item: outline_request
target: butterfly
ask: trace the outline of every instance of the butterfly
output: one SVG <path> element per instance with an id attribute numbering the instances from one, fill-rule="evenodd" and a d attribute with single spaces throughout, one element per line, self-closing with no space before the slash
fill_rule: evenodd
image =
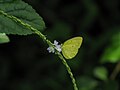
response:
<path id="1" fill-rule="evenodd" d="M 61 49 L 62 47 L 62 52 L 63 56 L 67 59 L 71 59 L 75 57 L 77 55 L 78 51 L 81 46 L 83 39 L 82 37 L 76 37 L 72 38 L 68 40 L 63 43 Z"/>

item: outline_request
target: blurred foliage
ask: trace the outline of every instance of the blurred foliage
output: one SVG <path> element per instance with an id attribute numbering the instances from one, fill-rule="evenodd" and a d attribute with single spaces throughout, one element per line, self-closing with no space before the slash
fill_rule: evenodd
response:
<path id="1" fill-rule="evenodd" d="M 87 76 L 82 76 L 78 78 L 77 78 L 79 89 L 80 90 L 95 90 L 95 88 L 96 88 L 98 84 L 97 80 L 95 80 Z"/>
<path id="2" fill-rule="evenodd" d="M 106 48 L 104 53 L 103 54 L 101 61 L 102 63 L 109 62 L 115 63 L 119 61 L 120 61 L 120 32 L 119 32 L 116 34 L 112 37 L 111 36 L 111 41 L 110 46 L 109 44 L 107 48 Z"/>
<path id="3" fill-rule="evenodd" d="M 104 67 L 96 67 L 94 71 L 94 76 L 102 80 L 103 80 L 107 81 L 108 77 L 108 73 L 106 68 Z"/>
<path id="4" fill-rule="evenodd" d="M 33 6 L 33 7 L 43 18 L 45 22 L 47 28 L 43 33 L 52 41 L 55 39 L 61 43 L 70 38 L 76 36 L 81 36 L 84 38 L 83 43 L 80 50 L 76 57 L 71 60 L 68 60 L 69 65 L 70 65 L 78 84 L 80 90 L 119 90 L 120 81 L 120 77 L 118 74 L 113 81 L 110 77 L 116 65 L 120 59 L 120 21 L 119 0 L 99 0 L 95 1 L 91 0 L 69 0 L 69 2 L 65 0 L 23 0 L 26 2 Z M 73 90 L 72 84 L 68 74 L 65 68 L 62 64 L 58 57 L 53 54 L 49 54 L 46 49 L 48 47 L 38 36 L 34 35 L 25 36 L 9 35 L 11 41 L 10 43 L 0 44 L 0 90 L 58 90 Z M 97 67 L 104 67 L 102 69 Z"/>

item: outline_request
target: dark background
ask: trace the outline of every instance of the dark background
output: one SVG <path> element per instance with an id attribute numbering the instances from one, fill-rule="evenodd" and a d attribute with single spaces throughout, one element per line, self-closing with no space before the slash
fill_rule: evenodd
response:
<path id="1" fill-rule="evenodd" d="M 71 68 L 77 81 L 77 84 L 80 90 L 119 90 L 120 80 L 119 72 L 113 80 L 110 77 L 114 69 L 118 62 L 118 60 L 114 63 L 108 61 L 100 64 L 100 61 L 104 52 L 110 45 L 110 40 L 120 32 L 120 0 L 68 0 L 70 1 L 64 0 L 23 0 L 30 4 L 36 11 L 41 16 L 42 16 L 46 24 L 46 29 L 42 33 L 48 37 L 52 42 L 56 40 L 62 43 L 68 39 L 77 36 L 82 36 L 84 40 L 79 52 L 76 57 L 71 60 L 67 61 Z M 0 44 L 0 90 L 73 90 L 72 82 L 64 66 L 61 61 L 57 56 L 53 54 L 49 54 L 47 50 L 46 50 L 48 46 L 41 40 L 39 36 L 35 35 L 21 36 L 13 35 L 9 35 L 11 42 L 4 44 Z M 95 68 L 100 66 L 105 67 L 108 73 L 108 80 L 102 80 L 99 78 L 95 77 L 93 72 Z M 114 40 L 113 44 L 120 41 L 119 37 L 116 38 L 119 40 Z M 111 53 L 113 49 L 112 48 Z"/>

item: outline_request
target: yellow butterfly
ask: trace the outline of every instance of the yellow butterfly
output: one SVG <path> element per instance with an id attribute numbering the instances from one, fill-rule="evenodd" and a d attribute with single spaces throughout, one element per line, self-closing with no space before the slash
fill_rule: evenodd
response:
<path id="1" fill-rule="evenodd" d="M 75 37 L 73 38 L 68 40 L 63 43 L 62 48 L 62 52 L 63 56 L 67 59 L 71 59 L 77 55 L 75 54 L 77 54 L 80 47 L 82 43 L 83 39 L 82 37 Z"/>

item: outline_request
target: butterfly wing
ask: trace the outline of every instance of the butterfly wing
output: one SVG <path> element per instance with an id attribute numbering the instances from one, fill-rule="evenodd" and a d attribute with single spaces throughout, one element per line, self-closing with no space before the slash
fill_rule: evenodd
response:
<path id="1" fill-rule="evenodd" d="M 74 57 L 75 57 L 78 52 L 79 47 L 80 48 L 82 41 L 82 37 L 75 37 L 71 39 L 70 39 L 65 42 L 64 43 L 62 46 L 62 53 L 66 59 L 70 59 Z"/>

